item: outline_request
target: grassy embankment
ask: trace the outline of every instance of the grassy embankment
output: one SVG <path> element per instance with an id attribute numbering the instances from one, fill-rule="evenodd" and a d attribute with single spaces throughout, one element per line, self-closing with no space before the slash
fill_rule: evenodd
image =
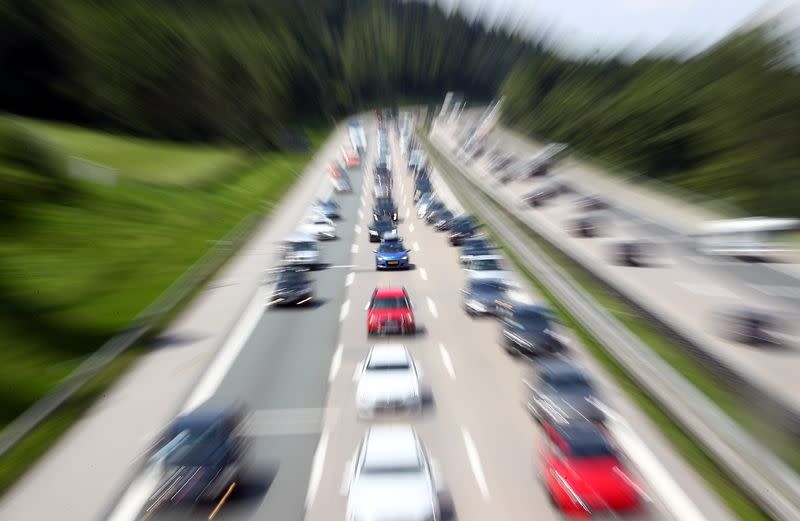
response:
<path id="1" fill-rule="evenodd" d="M 113 186 L 71 179 L 72 193 L 58 200 L 37 200 L 21 203 L 0 229 L 0 403 L 0 426 L 4 425 L 49 391 L 87 356 L 158 297 L 181 274 L 242 219 L 253 212 L 268 208 L 286 192 L 327 133 L 327 126 L 308 129 L 313 151 L 302 153 L 269 153 L 256 156 L 234 148 L 166 143 L 105 134 L 67 125 L 13 118 L 67 156 L 75 156 L 117 169 L 117 183 Z M 122 356 L 0 462 L 0 492 L 6 489 L 92 402 L 146 347 L 141 345 Z M 14 164 L 0 164 L 0 172 L 13 174 Z"/>

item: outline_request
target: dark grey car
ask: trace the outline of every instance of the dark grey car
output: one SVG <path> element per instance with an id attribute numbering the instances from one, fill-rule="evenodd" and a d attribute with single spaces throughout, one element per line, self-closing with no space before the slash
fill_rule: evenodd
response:
<path id="1" fill-rule="evenodd" d="M 591 381 L 582 369 L 573 362 L 563 359 L 549 359 L 539 362 L 531 378 L 526 383 L 530 391 L 527 407 L 529 411 L 539 422 L 553 423 L 563 423 L 574 420 L 588 420 L 593 422 L 602 423 L 605 419 L 605 415 L 598 405 L 598 396 Z"/>
<path id="2" fill-rule="evenodd" d="M 488 315 L 492 315 L 496 314 L 497 306 L 497 302 L 504 300 L 509 286 L 505 282 L 498 280 L 469 280 L 466 288 L 462 290 L 463 296 L 463 305 L 466 312 L 471 316 Z"/>

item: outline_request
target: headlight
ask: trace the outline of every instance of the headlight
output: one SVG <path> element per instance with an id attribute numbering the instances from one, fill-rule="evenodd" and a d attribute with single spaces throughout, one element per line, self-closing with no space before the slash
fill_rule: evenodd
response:
<path id="1" fill-rule="evenodd" d="M 383 262 L 386 261 L 386 258 L 381 256 L 378 256 L 377 259 L 377 261 Z"/>
<path id="2" fill-rule="evenodd" d="M 467 301 L 467 306 L 477 311 L 484 312 L 487 310 L 486 306 L 477 300 L 472 299 Z"/>
<path id="3" fill-rule="evenodd" d="M 375 230 L 369 230 L 369 234 L 372 235 L 378 235 L 378 232 Z"/>
<path id="4" fill-rule="evenodd" d="M 408 255 L 404 255 L 406 256 L 401 257 L 401 260 L 406 261 L 408 261 Z"/>

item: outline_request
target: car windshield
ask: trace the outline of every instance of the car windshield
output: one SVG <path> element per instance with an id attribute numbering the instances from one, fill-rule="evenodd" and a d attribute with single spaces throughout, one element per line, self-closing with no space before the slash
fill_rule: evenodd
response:
<path id="1" fill-rule="evenodd" d="M 404 297 L 381 297 L 373 299 L 372 308 L 375 309 L 389 309 L 408 308 Z"/>
<path id="2" fill-rule="evenodd" d="M 363 473 L 372 475 L 377 474 L 415 473 L 421 472 L 423 467 L 418 456 L 413 458 L 398 458 L 394 460 L 387 458 L 382 458 L 375 461 L 368 458 L 365 462 L 363 469 Z"/>
<path id="3" fill-rule="evenodd" d="M 277 280 L 279 284 L 297 284 L 304 283 L 308 280 L 304 273 L 295 271 L 284 271 L 279 274 Z"/>
<path id="4" fill-rule="evenodd" d="M 559 390 L 561 392 L 586 392 L 587 394 L 591 394 L 591 388 L 590 384 L 584 375 L 578 372 L 568 372 L 570 373 L 550 374 L 544 377 L 544 381 L 552 387 Z"/>
<path id="5" fill-rule="evenodd" d="M 473 230 L 473 225 L 471 221 L 465 220 L 459 220 L 454 223 L 454 230 L 461 232 L 467 232 Z"/>
<path id="6" fill-rule="evenodd" d="M 615 457 L 614 449 L 599 435 L 597 436 L 587 437 L 583 439 L 568 442 L 570 453 L 574 458 L 580 458 Z"/>
<path id="7" fill-rule="evenodd" d="M 479 259 L 477 260 L 473 260 L 470 264 L 470 269 L 477 271 L 494 271 L 502 269 L 498 260 L 494 259 Z"/>
<path id="8" fill-rule="evenodd" d="M 471 285 L 471 289 L 476 292 L 503 291 L 507 290 L 507 285 L 501 281 L 488 280 L 484 281 L 474 281 Z"/>
<path id="9" fill-rule="evenodd" d="M 383 242 L 378 249 L 379 252 L 404 252 L 405 248 L 402 242 Z"/>
<path id="10" fill-rule="evenodd" d="M 310 241 L 299 241 L 290 243 L 290 249 L 295 252 L 306 251 L 312 251 L 317 249 L 315 243 Z"/>
<path id="11" fill-rule="evenodd" d="M 394 204 L 392 200 L 390 199 L 381 198 L 376 201 L 376 207 L 380 209 L 389 209 L 393 208 Z"/>
<path id="12" fill-rule="evenodd" d="M 366 368 L 369 370 L 390 371 L 399 370 L 408 370 L 410 366 L 407 360 L 378 360 L 372 359 Z"/>
<path id="13" fill-rule="evenodd" d="M 374 225 L 373 225 L 376 230 L 387 230 L 392 229 L 394 228 L 394 224 L 390 221 L 386 220 L 377 220 L 379 221 L 375 221 Z"/>
<path id="14" fill-rule="evenodd" d="M 546 316 L 538 313 L 525 313 L 521 314 L 516 314 L 508 321 L 523 331 L 542 331 L 549 327 L 549 322 Z"/>
<path id="15" fill-rule="evenodd" d="M 220 446 L 224 444 L 227 438 L 223 428 L 223 419 L 209 423 L 199 423 L 195 425 L 187 425 L 175 435 L 166 447 L 167 453 L 165 458 L 166 464 L 178 466 L 202 466 L 212 464 L 214 454 Z"/>

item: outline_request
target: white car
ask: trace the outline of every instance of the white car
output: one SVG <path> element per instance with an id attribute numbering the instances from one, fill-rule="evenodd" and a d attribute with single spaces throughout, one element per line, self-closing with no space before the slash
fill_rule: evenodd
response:
<path id="1" fill-rule="evenodd" d="M 421 219 L 425 217 L 431 204 L 437 201 L 437 198 L 433 195 L 425 195 L 418 200 L 417 209 L 417 217 Z"/>
<path id="2" fill-rule="evenodd" d="M 502 266 L 503 257 L 496 255 L 482 255 L 473 257 L 469 259 L 465 269 L 469 279 L 478 279 L 505 280 L 511 277 L 511 273 Z"/>
<path id="3" fill-rule="evenodd" d="M 348 467 L 344 483 L 347 495 L 347 521 L 393 521 L 397 520 L 420 521 L 437 521 L 442 519 L 442 506 L 439 499 L 440 493 L 437 464 L 429 459 L 414 430 L 409 425 L 382 425 L 370 427 Z"/>
<path id="4" fill-rule="evenodd" d="M 353 380 L 357 383 L 356 402 L 359 418 L 372 418 L 378 410 L 403 410 L 413 413 L 419 413 L 422 408 L 422 396 L 420 380 L 420 371 L 406 348 L 399 344 L 380 344 L 373 346 L 366 358 L 357 367 Z"/>
<path id="5" fill-rule="evenodd" d="M 287 238 L 283 243 L 282 248 L 282 260 L 288 264 L 302 266 L 317 266 L 321 264 L 321 257 L 316 238 L 315 236 L 305 233 L 294 233 Z"/>
<path id="6" fill-rule="evenodd" d="M 330 240 L 336 238 L 336 227 L 332 220 L 319 213 L 314 213 L 305 220 L 299 228 L 300 231 L 314 236 L 321 240 Z"/>

